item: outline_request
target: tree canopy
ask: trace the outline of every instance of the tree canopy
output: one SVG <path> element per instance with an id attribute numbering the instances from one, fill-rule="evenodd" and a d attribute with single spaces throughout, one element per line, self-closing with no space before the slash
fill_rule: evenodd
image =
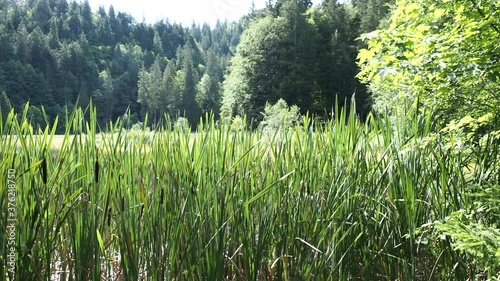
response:
<path id="1" fill-rule="evenodd" d="M 424 108 L 430 108 L 441 125 L 447 124 L 449 121 L 469 115 L 475 118 L 486 116 L 490 119 L 494 116 L 498 117 L 500 106 L 500 70 L 499 66 L 500 52 L 499 46 L 500 30 L 500 3 L 496 1 L 477 1 L 472 0 L 440 1 L 423 0 L 418 2 L 407 0 L 398 0 L 390 20 L 390 25 L 386 28 L 364 35 L 369 48 L 361 50 L 358 57 L 362 69 L 360 76 L 364 82 L 369 83 L 375 100 L 375 107 L 379 110 L 393 112 L 400 108 L 411 106 L 420 106 Z"/>
<path id="2" fill-rule="evenodd" d="M 361 43 L 355 40 L 361 35 L 360 23 L 362 15 L 353 4 L 340 4 L 336 1 L 324 1 L 320 6 L 312 7 L 310 1 L 284 0 L 269 5 L 269 9 L 255 18 L 244 31 L 223 86 L 222 117 L 227 118 L 237 115 L 248 115 L 250 121 L 263 119 L 262 113 L 267 102 L 276 103 L 280 98 L 292 105 L 298 105 L 303 113 L 307 111 L 322 116 L 331 112 L 337 100 L 342 103 L 354 94 L 360 105 L 361 113 L 366 113 L 370 107 L 370 101 L 365 88 L 355 77 L 358 72 L 355 60 Z"/>
<path id="3" fill-rule="evenodd" d="M 385 8 L 379 8 L 390 0 L 360 0 L 342 4 L 332 0 L 324 0 L 321 5 L 313 6 L 311 1 L 286 0 L 272 1 L 262 10 L 253 10 L 237 22 L 219 22 L 214 26 L 194 24 L 187 27 L 164 20 L 151 24 L 137 22 L 128 14 L 115 10 L 113 6 L 92 11 L 88 1 L 46 0 L 20 1 L 2 0 L 0 6 L 0 92 L 4 92 L 12 107 L 18 110 L 29 100 L 34 112 L 43 105 L 51 121 L 58 115 L 64 115 L 65 108 L 76 106 L 86 107 L 92 98 L 98 108 L 98 118 L 101 125 L 121 117 L 128 111 L 143 120 L 148 113 L 154 123 L 167 114 L 173 119 L 184 115 L 193 126 L 203 114 L 212 112 L 216 118 L 248 113 L 248 120 L 261 120 L 266 102 L 274 103 L 281 99 L 300 108 L 301 113 L 308 111 L 320 116 L 327 116 L 337 100 L 342 103 L 356 93 L 360 113 L 365 114 L 370 108 L 370 100 L 363 85 L 357 79 L 356 55 L 362 43 L 356 40 L 362 32 L 377 25 L 385 15 Z"/>

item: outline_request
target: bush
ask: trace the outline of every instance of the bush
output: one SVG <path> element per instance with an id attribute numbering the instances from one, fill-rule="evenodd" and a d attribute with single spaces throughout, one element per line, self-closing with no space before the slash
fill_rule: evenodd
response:
<path id="1" fill-rule="evenodd" d="M 264 117 L 263 121 L 259 124 L 259 129 L 264 132 L 277 131 L 290 128 L 301 124 L 302 120 L 299 109 L 296 105 L 289 107 L 286 102 L 281 98 L 276 104 L 272 105 L 268 103 L 266 105 L 263 113 Z"/>
<path id="2" fill-rule="evenodd" d="M 190 127 L 188 119 L 184 117 L 179 117 L 175 123 L 173 127 L 182 131 L 186 130 L 190 130 Z"/>
<path id="3" fill-rule="evenodd" d="M 491 280 L 500 280 L 500 230 L 496 223 L 489 223 L 487 217 L 498 219 L 498 207 L 494 210 L 486 206 L 495 202 L 499 202 L 499 195 L 500 188 L 497 186 L 482 190 L 481 197 L 474 205 L 480 208 L 476 210 L 460 210 L 451 214 L 442 222 L 436 222 L 435 226 L 439 234 L 451 237 L 452 245 L 453 249 L 462 253 L 469 257 L 479 270 L 483 271 Z"/>
<path id="4" fill-rule="evenodd" d="M 135 143 L 138 144 L 151 144 L 154 132 L 151 132 L 149 127 L 144 127 L 143 123 L 141 122 L 134 124 L 127 132 L 127 140 L 129 144 Z"/>
<path id="5" fill-rule="evenodd" d="M 139 123 L 139 118 L 137 113 L 132 113 L 131 115 L 129 111 L 128 113 L 125 113 L 122 117 L 123 127 L 127 129 L 129 129 L 134 125 Z"/>
<path id="6" fill-rule="evenodd" d="M 244 128 L 245 130 L 245 119 L 238 115 L 232 118 L 231 127 L 231 131 L 235 132 L 242 131 Z"/>

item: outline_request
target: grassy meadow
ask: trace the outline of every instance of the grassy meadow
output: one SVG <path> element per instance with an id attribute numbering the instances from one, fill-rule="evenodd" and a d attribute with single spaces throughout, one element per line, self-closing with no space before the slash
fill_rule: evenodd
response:
<path id="1" fill-rule="evenodd" d="M 62 137 L 55 136 L 55 124 L 37 133 L 28 123 L 25 112 L 16 118 L 13 111 L 0 127 L 0 204 L 2 211 L 0 230 L 0 280 L 479 280 L 488 274 L 477 268 L 470 257 L 453 247 L 451 237 L 437 234 L 433 223 L 444 219 L 452 213 L 470 205 L 469 188 L 484 183 L 485 174 L 491 173 L 493 156 L 486 152 L 463 155 L 446 146 L 436 135 L 430 140 L 431 118 L 423 116 L 392 126 L 389 119 L 370 117 L 363 124 L 351 113 L 337 112 L 335 120 L 318 124 L 305 116 L 303 126 L 266 134 L 256 131 L 238 130 L 209 120 L 200 125 L 195 136 L 190 131 L 168 125 L 158 128 L 142 138 L 133 137 L 119 123 L 110 125 L 111 134 L 99 131 L 93 111 L 75 110 L 67 122 L 66 134 Z M 15 276 L 9 272 L 8 221 L 8 171 L 15 171 Z"/>

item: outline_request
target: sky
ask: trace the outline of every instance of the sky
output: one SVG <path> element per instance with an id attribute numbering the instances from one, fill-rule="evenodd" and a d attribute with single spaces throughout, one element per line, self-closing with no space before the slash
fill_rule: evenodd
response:
<path id="1" fill-rule="evenodd" d="M 168 18 L 171 23 L 175 22 L 180 23 L 184 26 L 190 26 L 193 21 L 200 24 L 207 22 L 213 27 L 218 19 L 224 20 L 235 21 L 250 11 L 252 0 L 89 0 L 93 12 L 97 12 L 99 6 L 104 6 L 107 12 L 110 5 L 113 5 L 116 13 L 121 12 L 126 12 L 130 14 L 135 18 L 138 23 L 144 20 L 148 23 L 153 23 Z M 254 0 L 256 10 L 265 7 L 266 0 Z"/>

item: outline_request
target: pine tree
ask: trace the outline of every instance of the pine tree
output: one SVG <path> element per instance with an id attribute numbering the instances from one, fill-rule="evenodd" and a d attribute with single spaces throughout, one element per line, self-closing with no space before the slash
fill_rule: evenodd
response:
<path id="1" fill-rule="evenodd" d="M 91 8 L 88 0 L 86 0 L 82 3 L 81 14 L 81 19 L 82 29 L 85 34 L 90 38 L 93 40 L 94 36 L 92 30 L 93 32 L 94 27 Z M 89 35 L 93 34 L 92 35 L 92 36 Z"/>
<path id="2" fill-rule="evenodd" d="M 113 90 L 114 92 L 113 80 L 110 73 L 110 69 L 106 69 L 99 74 L 99 80 L 100 86 L 93 94 L 93 99 L 96 106 L 98 116 L 100 123 L 104 125 L 112 119 L 114 109 Z"/>
<path id="3" fill-rule="evenodd" d="M 56 11 L 56 15 L 59 17 L 61 17 L 67 13 L 68 9 L 68 4 L 67 0 L 57 0 Z"/>
<path id="4" fill-rule="evenodd" d="M 10 101 L 7 96 L 5 92 L 6 91 L 2 91 L 0 95 L 0 120 L 2 124 L 5 124 L 7 117 L 12 108 Z"/>
<path id="5" fill-rule="evenodd" d="M 18 27 L 15 40 L 15 49 L 17 52 L 17 59 L 21 62 L 28 62 L 29 58 L 30 53 L 29 55 L 30 50 L 29 49 L 29 42 L 28 40 L 29 34 L 27 30 L 25 25 L 22 22 Z"/>
<path id="6" fill-rule="evenodd" d="M 200 81 L 200 85 L 201 89 L 205 89 L 207 97 L 205 103 L 202 107 L 205 112 L 213 112 L 215 118 L 219 118 L 220 111 L 221 93 L 221 84 L 223 77 L 223 72 L 221 67 L 221 63 L 216 54 L 214 49 L 210 48 L 207 53 L 206 58 L 207 61 L 204 75 Z M 204 81 L 202 81 L 204 76 L 207 76 Z"/>
<path id="7" fill-rule="evenodd" d="M 207 51 L 210 47 L 212 43 L 211 34 L 210 28 L 208 24 L 203 24 L 201 32 L 201 42 L 200 42 L 202 50 Z"/>
<path id="8" fill-rule="evenodd" d="M 154 62 L 149 72 L 141 71 L 139 80 L 139 84 L 138 101 L 142 104 L 144 112 L 149 114 L 153 122 L 156 123 L 159 119 L 161 117 L 162 113 L 166 111 L 162 106 L 164 105 L 162 102 L 165 90 L 163 83 L 163 74 L 161 70 L 160 61 L 160 57 L 157 57 Z"/>
<path id="9" fill-rule="evenodd" d="M 11 35 L 6 32 L 6 28 L 4 26 L 0 26 L 0 62 L 8 61 L 11 60 L 15 59 L 15 52 L 14 46 L 15 42 L 12 42 L 12 38 Z"/>
<path id="10" fill-rule="evenodd" d="M 287 34 L 288 38 L 284 38 L 285 44 L 289 44 L 291 47 L 283 50 L 284 59 L 291 64 L 289 68 L 285 70 L 284 81 L 280 84 L 279 97 L 284 99 L 289 105 L 300 104 L 301 110 L 305 111 L 311 110 L 313 89 L 314 83 L 310 83 L 316 78 L 317 73 L 316 66 L 316 41 L 317 37 L 316 30 L 309 22 L 305 14 L 311 3 L 307 1 L 288 0 L 283 2 L 280 11 L 280 15 L 284 16 L 288 20 L 287 24 L 289 33 Z"/>
<path id="11" fill-rule="evenodd" d="M 48 33 L 48 32 L 50 28 L 50 19 L 52 16 L 49 4 L 47 0 L 38 0 L 33 12 L 33 16 L 37 26 L 42 29 L 43 33 Z"/>
<path id="12" fill-rule="evenodd" d="M 99 12 L 99 16 L 98 20 L 96 24 L 96 34 L 98 42 L 103 45 L 108 46 L 110 46 L 114 44 L 114 38 L 109 19 L 105 11 L 102 7 L 100 7 Z"/>
<path id="13" fill-rule="evenodd" d="M 77 3 L 76 2 L 72 2 L 69 12 L 69 17 L 67 21 L 68 27 L 69 27 L 70 35 L 72 40 L 78 40 L 79 37 L 82 31 L 81 21 L 80 16 L 79 7 Z"/>
<path id="14" fill-rule="evenodd" d="M 181 101 L 181 113 L 184 113 L 190 124 L 197 124 L 201 115 L 201 111 L 196 101 L 196 86 L 198 79 L 196 71 L 193 65 L 193 51 L 191 48 L 190 44 L 185 44 L 182 50 L 182 58 L 181 79 L 180 83 Z"/>
<path id="15" fill-rule="evenodd" d="M 361 33 L 367 33 L 372 31 L 378 28 L 381 21 L 385 19 L 388 15 L 390 10 L 389 5 L 394 3 L 396 0 L 353 0 L 352 2 L 361 20 L 360 25 L 360 29 Z"/>
<path id="16" fill-rule="evenodd" d="M 209 111 L 213 108 L 212 107 L 210 103 L 210 99 L 212 94 L 211 91 L 211 78 L 208 74 L 204 74 L 197 86 L 196 101 L 198 105 L 201 109 L 201 113 L 211 112 Z"/>
<path id="17" fill-rule="evenodd" d="M 60 43 L 58 27 L 57 20 L 55 17 L 52 17 L 51 20 L 51 25 L 49 35 L 49 47 L 54 50 L 59 48 L 60 47 Z"/>
<path id="18" fill-rule="evenodd" d="M 160 35 L 159 34 L 158 30 L 156 30 L 154 31 L 153 44 L 153 52 L 157 55 L 163 55 L 164 53 L 164 52 Z"/>
<path id="19" fill-rule="evenodd" d="M 163 77 L 162 82 L 164 91 L 162 97 L 161 101 L 163 105 L 163 107 L 171 118 L 174 118 L 180 105 L 180 91 L 178 85 L 175 80 L 176 71 L 175 64 L 171 59 L 167 64 L 163 73 Z"/>

